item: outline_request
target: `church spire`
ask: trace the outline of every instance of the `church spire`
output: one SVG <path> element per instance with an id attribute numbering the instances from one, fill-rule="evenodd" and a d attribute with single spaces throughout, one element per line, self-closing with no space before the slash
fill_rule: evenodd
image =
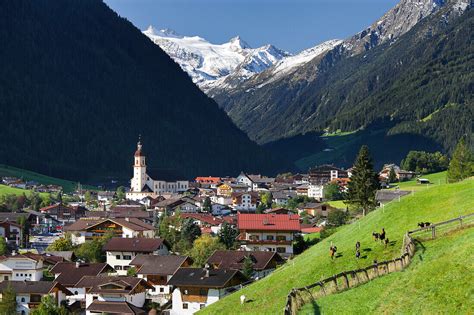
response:
<path id="1" fill-rule="evenodd" d="M 137 149 L 135 153 L 136 158 L 137 157 L 140 156 L 144 156 L 144 155 L 142 151 L 141 135 L 140 133 L 139 138 L 137 144 Z"/>

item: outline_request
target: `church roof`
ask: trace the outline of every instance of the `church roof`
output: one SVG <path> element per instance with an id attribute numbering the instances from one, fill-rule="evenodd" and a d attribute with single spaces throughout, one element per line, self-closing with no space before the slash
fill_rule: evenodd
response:
<path id="1" fill-rule="evenodd" d="M 186 180 L 186 178 L 181 174 L 178 171 L 170 169 L 150 169 L 148 170 L 147 171 L 147 175 L 151 178 L 156 181 L 162 181 L 171 182 L 175 181 Z"/>

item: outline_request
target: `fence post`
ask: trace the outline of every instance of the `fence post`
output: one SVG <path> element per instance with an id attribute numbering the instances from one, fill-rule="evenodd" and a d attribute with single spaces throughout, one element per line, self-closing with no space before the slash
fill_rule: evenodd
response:
<path id="1" fill-rule="evenodd" d="M 343 274 L 345 282 L 346 288 L 347 289 L 349 289 L 350 285 L 349 284 L 349 280 L 347 274 L 344 272 Z"/>
<path id="2" fill-rule="evenodd" d="M 435 229 L 436 231 L 436 226 L 432 226 L 432 239 L 435 239 L 436 235 Z"/>

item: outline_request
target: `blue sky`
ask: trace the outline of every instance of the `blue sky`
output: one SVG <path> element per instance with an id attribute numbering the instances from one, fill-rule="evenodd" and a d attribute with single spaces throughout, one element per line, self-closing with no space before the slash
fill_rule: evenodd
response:
<path id="1" fill-rule="evenodd" d="M 159 29 L 166 28 L 173 29 L 182 35 L 198 35 L 205 38 L 214 43 L 222 43 L 237 35 L 241 36 L 252 48 L 271 43 L 280 48 L 294 53 L 313 46 L 323 41 L 336 38 L 343 39 L 361 30 L 372 23 L 398 2 L 397 0 L 104 0 L 110 7 L 142 30 L 151 24 Z"/>

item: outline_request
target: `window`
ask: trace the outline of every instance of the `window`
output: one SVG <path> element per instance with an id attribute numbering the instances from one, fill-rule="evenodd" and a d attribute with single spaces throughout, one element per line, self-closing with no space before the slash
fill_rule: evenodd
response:
<path id="1" fill-rule="evenodd" d="M 21 299 L 21 302 L 25 302 L 25 298 L 23 296 Z"/>
<path id="2" fill-rule="evenodd" d="M 98 298 L 98 296 L 93 296 L 93 301 L 97 300 Z"/>
<path id="3" fill-rule="evenodd" d="M 23 277 L 23 273 L 21 273 L 20 276 Z"/>
<path id="4" fill-rule="evenodd" d="M 188 291 L 186 288 L 183 292 L 184 295 L 188 295 Z"/>
<path id="5" fill-rule="evenodd" d="M 200 289 L 200 292 L 199 292 L 201 296 L 207 296 L 207 291 L 204 289 Z"/>
<path id="6" fill-rule="evenodd" d="M 19 273 L 16 273 L 16 276 L 19 277 Z"/>
<path id="7" fill-rule="evenodd" d="M 287 250 L 283 247 L 277 247 L 277 252 L 280 253 L 285 253 L 286 251 Z"/>
<path id="8" fill-rule="evenodd" d="M 74 291 L 74 295 L 78 295 L 78 291 Z"/>
<path id="9" fill-rule="evenodd" d="M 150 290 L 153 292 L 157 291 L 156 290 L 154 287 Z"/>
<path id="10" fill-rule="evenodd" d="M 164 288 L 162 286 L 160 289 L 161 294 L 162 293 L 164 292 Z"/>
<path id="11" fill-rule="evenodd" d="M 130 255 L 123 255 L 123 259 L 126 260 L 131 260 L 132 258 L 132 256 Z"/>
<path id="12" fill-rule="evenodd" d="M 267 235 L 266 239 L 267 237 L 267 240 L 274 240 L 274 236 L 272 235 Z"/>
<path id="13" fill-rule="evenodd" d="M 122 266 L 117 265 L 113 267 L 115 268 L 113 269 L 118 270 L 122 270 Z"/>
<path id="14" fill-rule="evenodd" d="M 116 259 L 118 260 L 122 259 L 120 258 L 121 256 L 120 255 L 116 255 Z"/>
<path id="15" fill-rule="evenodd" d="M 286 240 L 286 236 L 282 235 L 278 235 L 280 236 L 277 236 L 277 240 L 280 241 L 285 241 Z"/>
<path id="16" fill-rule="evenodd" d="M 9 280 L 9 277 L 8 276 L 4 276 L 4 280 Z"/>
<path id="17" fill-rule="evenodd" d="M 200 304 L 200 309 L 206 308 L 204 307 L 207 305 L 203 304 Z"/>
<path id="18" fill-rule="evenodd" d="M 188 309 L 188 303 L 183 303 L 183 309 Z"/>

